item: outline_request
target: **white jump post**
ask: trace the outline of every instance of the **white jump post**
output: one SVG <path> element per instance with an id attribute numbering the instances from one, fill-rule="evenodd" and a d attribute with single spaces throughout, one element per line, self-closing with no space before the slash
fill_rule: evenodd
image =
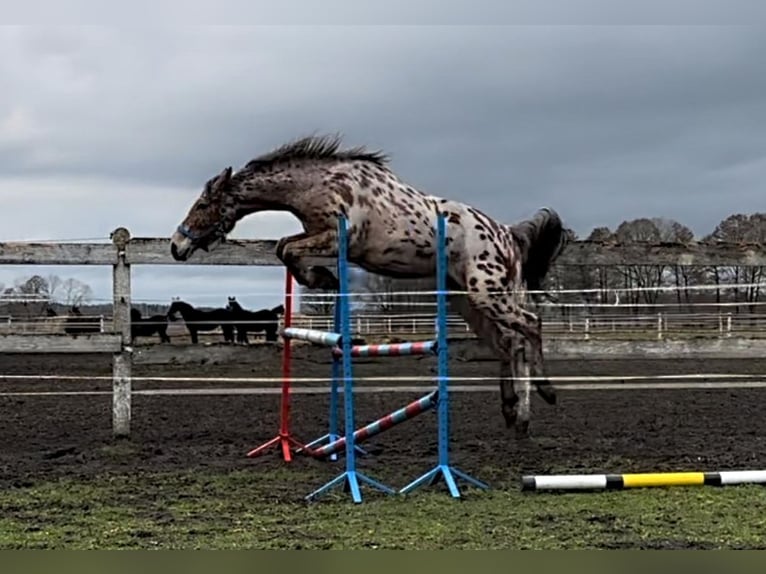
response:
<path id="1" fill-rule="evenodd" d="M 126 261 L 126 247 L 130 237 L 129 231 L 124 228 L 119 228 L 112 233 L 112 239 L 117 251 L 117 258 L 113 268 L 113 320 L 114 332 L 122 336 L 121 350 L 113 354 L 113 436 L 118 437 L 125 437 L 130 434 L 131 408 L 132 345 L 130 312 L 131 304 L 131 279 L 130 266 Z"/>

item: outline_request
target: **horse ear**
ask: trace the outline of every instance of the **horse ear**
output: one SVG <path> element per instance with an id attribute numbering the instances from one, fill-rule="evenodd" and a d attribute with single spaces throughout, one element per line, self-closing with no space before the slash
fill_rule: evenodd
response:
<path id="1" fill-rule="evenodd" d="M 216 189 L 226 188 L 231 178 L 233 169 L 229 166 L 222 170 L 223 171 L 219 174 L 214 183 L 213 186 Z"/>

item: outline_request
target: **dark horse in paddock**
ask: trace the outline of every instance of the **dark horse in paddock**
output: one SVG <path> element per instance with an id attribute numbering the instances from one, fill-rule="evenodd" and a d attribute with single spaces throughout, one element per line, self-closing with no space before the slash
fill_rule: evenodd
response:
<path id="1" fill-rule="evenodd" d="M 170 339 L 167 333 L 168 323 L 168 319 L 167 315 L 158 314 L 143 318 L 140 311 L 131 307 L 131 338 L 135 340 L 138 337 L 150 337 L 156 333 L 160 338 L 160 341 L 169 343 Z"/>
<path id="2" fill-rule="evenodd" d="M 70 314 L 66 317 L 64 330 L 67 334 L 74 335 L 101 332 L 101 317 L 87 317 L 83 316 L 78 306 L 72 306 L 70 310 Z M 49 308 L 48 316 L 54 316 L 49 313 L 56 312 Z"/>
<path id="3" fill-rule="evenodd" d="M 169 320 L 174 321 L 178 319 L 177 313 L 181 315 L 190 334 L 192 343 L 198 343 L 198 332 L 214 331 L 218 326 L 222 327 L 225 342 L 234 342 L 234 326 L 232 314 L 228 309 L 222 308 L 218 308 L 207 310 L 198 309 L 186 302 L 177 300 L 172 302 L 167 314 Z"/>
<path id="4" fill-rule="evenodd" d="M 284 314 L 284 306 L 280 305 L 271 309 L 264 309 L 257 311 L 246 310 L 237 302 L 235 297 L 228 297 L 227 309 L 231 312 L 234 318 L 237 335 L 237 342 L 247 344 L 248 342 L 247 334 L 250 332 L 264 332 L 266 341 L 276 342 L 279 326 L 279 316 Z"/>

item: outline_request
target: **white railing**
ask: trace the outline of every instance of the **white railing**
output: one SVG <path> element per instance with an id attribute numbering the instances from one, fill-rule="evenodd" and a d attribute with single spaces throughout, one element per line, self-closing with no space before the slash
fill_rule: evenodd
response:
<path id="1" fill-rule="evenodd" d="M 750 314 L 740 314 L 728 312 L 710 313 L 671 313 L 661 312 L 641 315 L 594 315 L 578 316 L 567 319 L 545 319 L 543 325 L 545 336 L 561 338 L 578 338 L 639 336 L 643 338 L 650 338 L 712 336 L 722 337 L 743 336 L 751 337 L 766 336 L 766 313 Z M 388 315 L 360 314 L 353 318 L 352 331 L 359 336 L 388 336 L 427 335 L 435 332 L 435 317 L 431 315 Z M 108 332 L 112 324 L 112 317 L 108 315 L 85 315 L 81 316 L 33 317 L 0 316 L 0 333 L 46 333 L 51 334 L 62 333 L 65 326 L 91 325 L 97 321 L 99 325 L 98 333 Z M 330 315 L 294 315 L 292 319 L 293 326 L 327 331 L 332 330 L 333 321 Z M 467 323 L 458 315 L 451 315 L 446 319 L 450 335 L 470 334 L 471 330 Z M 175 327 L 184 324 L 180 321 L 171 325 Z"/>

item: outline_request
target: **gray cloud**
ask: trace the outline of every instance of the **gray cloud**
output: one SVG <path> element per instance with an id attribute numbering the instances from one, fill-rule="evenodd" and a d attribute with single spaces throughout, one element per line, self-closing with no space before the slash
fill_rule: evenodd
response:
<path id="1" fill-rule="evenodd" d="M 398 174 L 428 192 L 467 201 L 508 222 L 525 217 L 542 205 L 553 205 L 579 233 L 639 216 L 665 215 L 678 219 L 702 236 L 730 212 L 762 210 L 762 184 L 766 170 L 766 137 L 761 127 L 766 119 L 766 38 L 757 27 L 438 27 L 329 27 L 3 29 L 0 33 L 0 73 L 5 81 L 0 97 L 0 239 L 105 237 L 117 226 L 125 225 L 137 236 L 168 236 L 199 192 L 205 180 L 226 165 L 237 166 L 288 139 L 316 131 L 343 132 L 349 145 L 365 144 L 388 151 Z M 291 216 L 263 214 L 246 219 L 236 230 L 236 236 L 274 238 L 298 229 Z M 236 277 L 230 288 L 245 290 L 248 278 L 261 272 L 215 270 L 215 281 L 203 287 L 211 268 L 201 268 L 197 293 L 214 289 L 220 276 Z M 163 275 L 170 296 L 186 275 L 177 269 Z M 23 271 L 6 267 L 0 271 L 0 283 Z M 159 287 L 145 291 L 166 299 Z M 275 275 L 272 290 L 282 290 Z"/>

